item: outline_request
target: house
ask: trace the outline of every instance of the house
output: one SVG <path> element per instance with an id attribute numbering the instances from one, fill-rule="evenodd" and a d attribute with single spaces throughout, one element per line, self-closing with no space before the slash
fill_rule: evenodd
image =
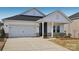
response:
<path id="1" fill-rule="evenodd" d="M 76 13 L 68 17 L 73 21 L 70 23 L 65 25 L 65 29 L 67 34 L 70 33 L 72 38 L 79 38 L 79 12 L 77 13 Z"/>
<path id="2" fill-rule="evenodd" d="M 64 25 L 70 23 L 71 21 L 66 15 L 59 11 L 56 11 L 51 13 L 47 15 L 44 14 L 35 8 L 32 9 L 26 12 L 22 13 L 21 14 L 6 18 L 3 19 L 5 33 L 7 33 L 9 37 L 33 37 L 40 36 L 45 37 L 50 36 L 48 37 L 53 37 L 55 33 L 65 33 L 64 30 Z"/>
<path id="3" fill-rule="evenodd" d="M 51 33 L 51 37 L 54 37 L 55 33 L 56 35 L 59 34 L 59 35 L 62 34 L 62 36 L 65 32 L 64 26 L 65 24 L 69 24 L 71 21 L 65 14 L 59 11 L 54 11 L 56 12 L 53 12 L 49 14 L 45 17 L 44 17 L 37 21 L 38 22 L 43 24 L 45 26 L 42 26 L 43 30 L 42 29 L 42 34 L 45 35 L 48 33 Z M 46 29 L 47 29 L 47 30 L 46 31 Z"/>

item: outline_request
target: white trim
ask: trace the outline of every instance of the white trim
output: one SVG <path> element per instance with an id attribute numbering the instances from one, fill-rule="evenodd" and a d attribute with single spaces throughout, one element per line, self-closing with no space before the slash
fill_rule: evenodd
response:
<path id="1" fill-rule="evenodd" d="M 51 37 L 53 37 L 53 25 L 55 24 L 51 23 L 52 24 L 51 27 Z"/>
<path id="2" fill-rule="evenodd" d="M 44 35 L 44 22 L 42 22 L 42 39 Z"/>

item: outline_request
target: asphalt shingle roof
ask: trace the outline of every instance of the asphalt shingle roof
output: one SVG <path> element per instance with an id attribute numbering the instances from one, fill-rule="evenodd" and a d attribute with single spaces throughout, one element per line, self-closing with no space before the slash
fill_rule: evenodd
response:
<path id="1" fill-rule="evenodd" d="M 18 15 L 10 17 L 2 19 L 5 20 L 19 20 L 32 21 L 36 21 L 40 19 L 40 18 L 44 18 L 41 16 L 36 16 L 24 15 Z"/>
<path id="2" fill-rule="evenodd" d="M 68 17 L 72 20 L 74 20 L 79 19 L 79 12 L 70 16 Z"/>

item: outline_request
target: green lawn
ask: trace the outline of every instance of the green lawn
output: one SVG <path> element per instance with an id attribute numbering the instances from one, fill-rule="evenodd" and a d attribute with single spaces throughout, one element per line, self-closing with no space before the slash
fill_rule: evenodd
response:
<path id="1" fill-rule="evenodd" d="M 62 39 L 58 38 L 54 40 L 52 38 L 50 41 L 60 45 L 69 49 L 73 51 L 79 51 L 79 39 L 63 39 L 65 38 Z"/>

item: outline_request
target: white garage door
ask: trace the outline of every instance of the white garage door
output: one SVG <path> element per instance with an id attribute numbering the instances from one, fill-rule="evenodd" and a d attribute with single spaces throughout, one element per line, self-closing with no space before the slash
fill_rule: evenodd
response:
<path id="1" fill-rule="evenodd" d="M 32 36 L 36 36 L 36 31 L 35 27 L 31 25 L 27 26 L 28 25 L 24 26 L 20 26 L 19 25 L 15 26 L 10 26 L 9 29 L 9 37 L 27 37 Z"/>

